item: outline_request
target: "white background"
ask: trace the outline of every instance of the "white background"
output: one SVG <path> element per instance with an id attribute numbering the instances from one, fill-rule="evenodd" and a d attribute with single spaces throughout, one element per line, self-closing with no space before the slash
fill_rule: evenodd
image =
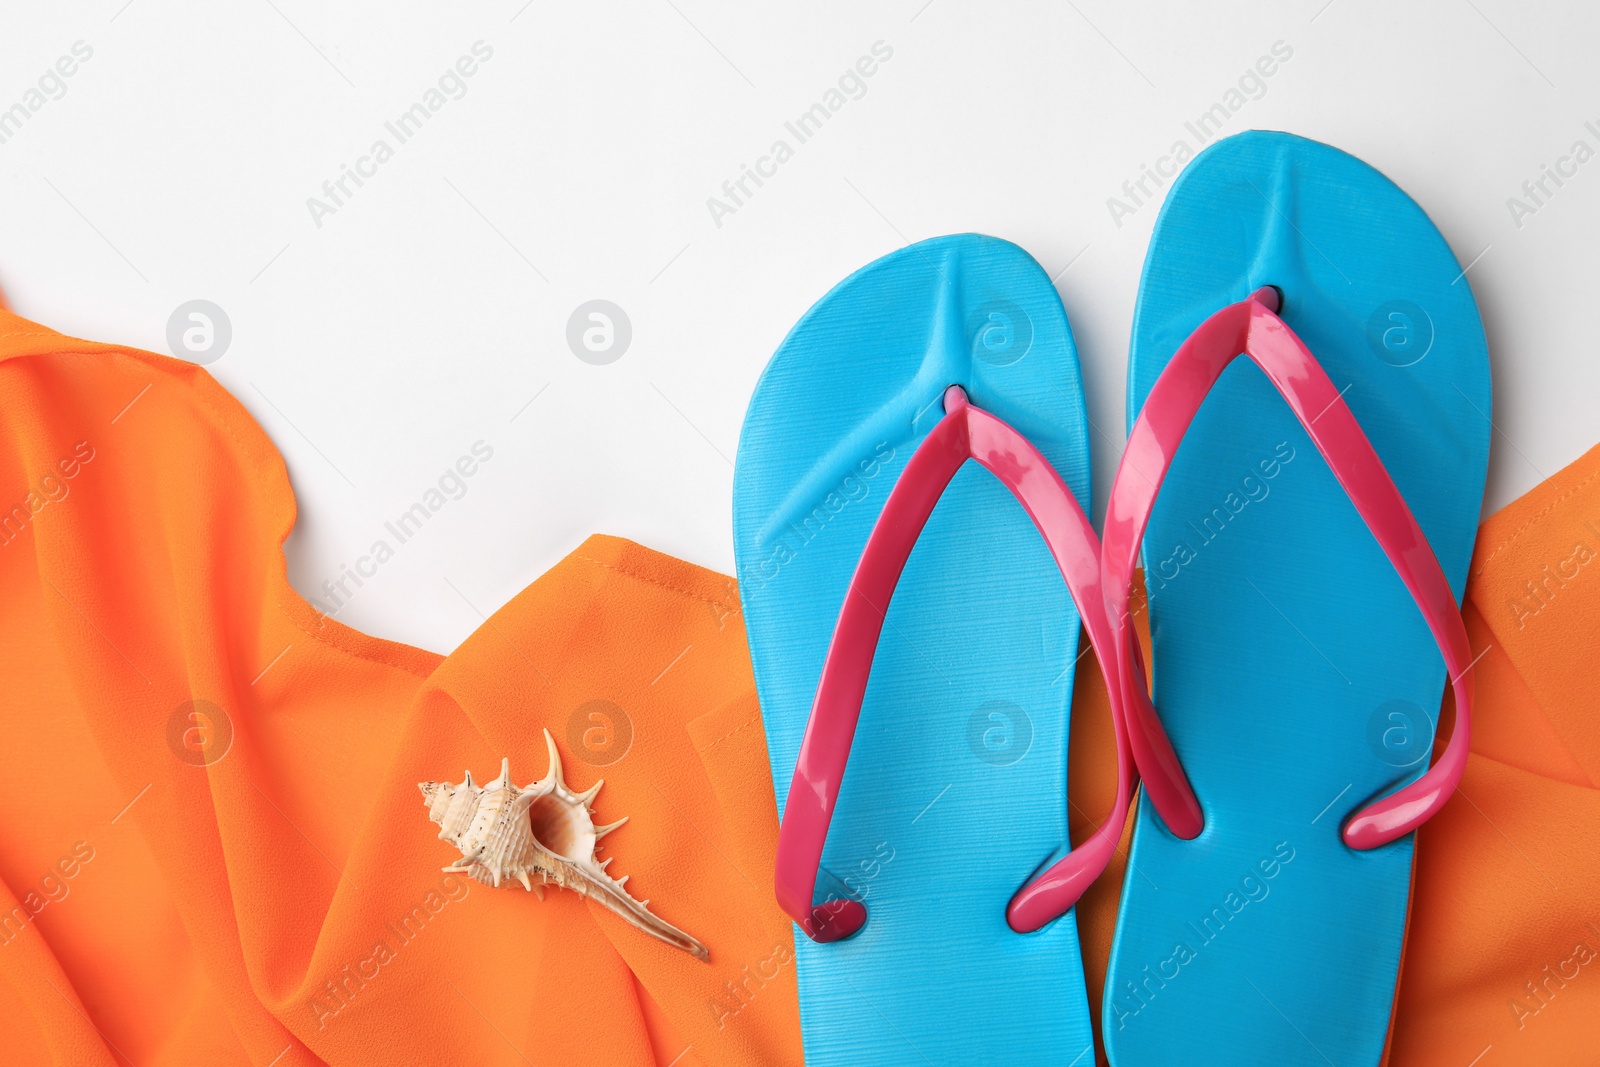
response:
<path id="1" fill-rule="evenodd" d="M 1279 40 L 1294 52 L 1226 127 L 1286 129 L 1343 147 L 1388 173 L 1429 211 L 1470 273 L 1494 357 L 1496 435 L 1486 513 L 1508 502 L 1600 439 L 1593 337 L 1600 160 L 1590 162 L 1519 226 L 1506 202 L 1581 139 L 1599 150 L 1600 5 L 1472 0 L 1194 4 L 926 2 L 739 5 L 698 0 L 321 4 L 309 0 L 5 2 L 0 20 L 0 109 L 14 105 L 79 40 L 94 54 L 0 149 L 0 282 L 17 312 L 71 334 L 167 352 L 167 318 L 188 299 L 213 300 L 232 320 L 232 345 L 209 369 L 253 412 L 286 457 L 301 511 L 288 551 L 292 581 L 312 598 L 478 440 L 495 456 L 337 615 L 355 627 L 445 652 L 592 531 L 610 532 L 731 572 L 730 483 L 742 412 L 760 370 L 795 319 L 846 273 L 910 241 L 957 231 L 982 231 L 1020 243 L 1055 276 L 1081 351 L 1094 426 L 1096 501 L 1102 505 L 1123 438 L 1124 363 L 1136 285 L 1156 206 L 1114 223 L 1106 201 L 1164 153 Z M 879 40 L 894 53 L 839 112 L 719 228 L 705 203 L 776 140 Z M 634 338 L 619 361 L 599 367 L 576 359 L 564 337 L 574 308 L 599 297 L 627 310 Z M 400 146 L 384 128 L 481 39 L 494 53 L 412 140 Z M 382 136 L 395 156 L 318 227 L 305 202 Z"/>

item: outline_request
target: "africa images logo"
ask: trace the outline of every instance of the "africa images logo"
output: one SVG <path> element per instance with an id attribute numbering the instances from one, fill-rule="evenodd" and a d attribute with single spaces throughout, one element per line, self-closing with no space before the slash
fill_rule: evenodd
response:
<path id="1" fill-rule="evenodd" d="M 868 92 L 868 82 L 894 55 L 894 48 L 881 39 L 871 44 L 869 54 L 864 54 L 840 74 L 834 85 L 825 90 L 818 101 L 783 125 L 784 135 L 774 139 L 766 152 L 756 157 L 753 165 L 742 164 L 738 175 L 723 182 L 719 195 L 707 197 L 706 206 L 712 222 L 719 230 L 724 224 L 724 219 L 745 206 L 766 183 L 777 176 L 779 168 L 794 157 L 798 148 L 816 136 L 831 119 L 851 101 L 862 99 Z"/>
<path id="2" fill-rule="evenodd" d="M 1229 86 L 1215 102 L 1193 119 L 1184 123 L 1185 135 L 1174 141 L 1167 153 L 1157 156 L 1153 164 L 1141 164 L 1140 174 L 1122 182 L 1121 195 L 1108 197 L 1106 204 L 1111 221 L 1118 230 L 1122 227 L 1124 219 L 1137 213 L 1142 207 L 1159 199 L 1158 194 L 1197 152 L 1219 136 L 1230 120 L 1251 102 L 1261 100 L 1269 90 L 1269 81 L 1294 55 L 1294 47 L 1279 39 Z"/>
<path id="3" fill-rule="evenodd" d="M 306 206 L 311 220 L 317 229 L 323 228 L 325 218 L 343 209 L 363 186 L 378 175 L 380 167 L 393 159 L 398 148 L 414 138 L 449 102 L 461 100 L 468 92 L 468 81 L 495 55 L 492 47 L 481 39 L 470 45 L 470 54 L 463 54 L 440 74 L 435 83 L 424 91 L 420 98 L 383 125 L 388 137 L 376 137 L 365 153 L 356 157 L 353 166 L 341 162 L 338 176 L 323 181 L 320 196 L 314 195 L 306 198 Z"/>
<path id="4" fill-rule="evenodd" d="M 204 767 L 217 762 L 225 756 L 231 748 L 233 730 L 230 717 L 220 706 L 208 700 L 190 700 L 179 704 L 168 718 L 166 733 L 169 749 L 178 760 L 191 766 Z"/>

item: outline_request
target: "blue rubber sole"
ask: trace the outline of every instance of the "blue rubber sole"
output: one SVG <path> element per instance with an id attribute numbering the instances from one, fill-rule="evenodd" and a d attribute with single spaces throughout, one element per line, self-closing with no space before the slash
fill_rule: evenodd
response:
<path id="1" fill-rule="evenodd" d="M 1053 562 L 1021 507 L 987 472 L 969 462 L 952 481 L 910 558 L 887 616 L 824 858 L 819 894 L 860 898 L 868 907 L 867 925 L 850 940 L 818 946 L 796 930 L 796 958 L 805 1053 L 809 1064 L 1091 1063 L 1091 1030 L 1073 914 L 1029 935 L 1014 934 L 1004 921 L 1007 902 L 1032 874 L 1064 851 L 1067 839 L 1065 755 L 1080 620 Z M 733 531 L 741 593 L 780 812 L 784 804 L 825 654 L 851 574 L 887 495 L 913 451 L 943 414 L 942 393 L 952 383 L 1031 439 L 1087 507 L 1089 486 L 1087 428 L 1076 354 L 1060 300 L 1040 266 L 1013 244 L 972 234 L 925 241 L 865 266 L 821 299 L 782 343 L 756 388 L 742 432 L 735 475 Z"/>
<path id="2" fill-rule="evenodd" d="M 1153 635 L 1155 702 L 1206 814 L 1206 828 L 1195 841 L 1177 840 L 1146 805 L 1138 815 L 1110 963 L 1102 1018 L 1108 1052 L 1114 1064 L 1377 1065 L 1385 1045 L 1409 903 L 1413 838 L 1360 854 L 1342 844 L 1341 826 L 1361 805 L 1417 777 L 1427 767 L 1446 671 L 1413 601 L 1285 404 L 1255 367 L 1241 359 L 1224 374 L 1181 445 L 1142 545 Z M 1379 172 L 1334 148 L 1284 134 L 1253 132 L 1223 140 L 1199 155 L 1174 183 L 1158 220 L 1141 281 L 1129 376 L 1130 423 L 1174 349 L 1210 313 L 1269 283 L 1284 293 L 1283 317 L 1328 370 L 1414 512 L 1460 600 L 1479 518 L 1491 427 L 1488 356 L 1480 318 L 1456 257 L 1421 209 Z"/>

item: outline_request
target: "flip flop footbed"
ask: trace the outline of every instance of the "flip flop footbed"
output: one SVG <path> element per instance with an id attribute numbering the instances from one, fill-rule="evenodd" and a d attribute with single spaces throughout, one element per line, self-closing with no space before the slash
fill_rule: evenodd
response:
<path id="1" fill-rule="evenodd" d="M 1067 837 L 1064 755 L 1080 620 L 1049 554 L 1022 508 L 990 474 L 970 462 L 953 479 L 911 555 L 888 611 L 824 856 L 818 898 L 852 896 L 868 906 L 867 926 L 847 941 L 818 945 L 796 931 L 796 957 L 807 1060 L 816 1064 L 962 1062 L 1071 1063 L 1091 1042 L 1075 922 L 1070 914 L 1032 935 L 1017 935 L 1005 923 L 1006 904 L 1032 873 L 1063 851 Z M 1085 505 L 1089 489 L 1087 429 L 1075 349 L 1058 296 L 1038 264 L 1009 242 L 965 234 L 927 241 L 892 254 L 857 272 L 824 297 L 790 333 L 757 385 L 742 433 L 735 476 L 734 519 L 738 574 L 779 807 L 784 806 L 821 669 L 850 578 L 884 501 L 911 454 L 943 414 L 942 395 L 952 383 L 1031 439 Z"/>

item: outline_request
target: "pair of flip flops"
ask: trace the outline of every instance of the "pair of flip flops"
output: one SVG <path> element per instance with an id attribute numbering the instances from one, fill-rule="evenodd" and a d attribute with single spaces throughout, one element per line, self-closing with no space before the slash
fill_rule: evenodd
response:
<path id="1" fill-rule="evenodd" d="M 1103 548 L 1089 523 L 1089 433 L 1075 348 L 1061 302 L 1043 269 L 1016 245 L 972 234 L 924 241 L 868 265 L 825 295 L 791 332 L 761 378 L 744 424 L 735 477 L 735 543 L 741 592 L 780 811 L 777 901 L 797 922 L 795 958 L 809 1064 L 1094 1063 L 1093 1037 L 1072 905 L 1117 848 L 1136 780 L 1143 780 L 1102 1005 L 1104 1047 L 1113 1064 L 1378 1064 L 1385 1048 L 1409 905 L 1414 830 L 1449 798 L 1466 760 L 1472 661 L 1459 611 L 1486 475 L 1490 402 L 1486 343 L 1471 292 L 1453 253 L 1420 208 L 1380 173 L 1336 149 L 1285 134 L 1248 132 L 1208 147 L 1175 180 L 1157 223 L 1141 282 L 1128 375 L 1130 438 L 1108 502 Z M 1068 842 L 1066 745 L 1081 625 L 1108 680 L 1119 760 L 1117 804 L 1089 839 Z M 1141 556 L 1149 600 L 1153 694 L 1127 607 Z M 1455 729 L 1430 766 L 1445 679 L 1454 687 Z"/>

